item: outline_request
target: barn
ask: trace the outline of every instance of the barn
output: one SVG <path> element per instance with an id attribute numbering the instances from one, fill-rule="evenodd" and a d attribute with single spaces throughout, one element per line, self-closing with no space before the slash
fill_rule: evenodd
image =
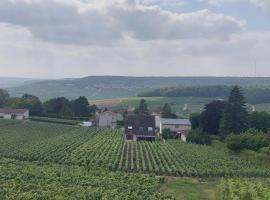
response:
<path id="1" fill-rule="evenodd" d="M 7 119 L 11 119 L 24 120 L 29 118 L 29 110 L 27 109 L 12 109 L 4 108 L 0 108 L 0 118 Z"/>

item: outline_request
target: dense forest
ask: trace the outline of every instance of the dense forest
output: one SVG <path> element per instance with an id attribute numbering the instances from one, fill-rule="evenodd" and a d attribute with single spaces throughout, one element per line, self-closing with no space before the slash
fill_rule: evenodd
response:
<path id="1" fill-rule="evenodd" d="M 231 92 L 229 91 L 233 88 L 231 86 L 219 85 L 213 85 L 208 86 L 200 86 L 178 87 L 174 87 L 162 88 L 146 91 L 139 94 L 137 95 L 140 97 L 208 97 L 225 98 Z M 247 102 L 253 104 L 270 103 L 270 89 L 268 88 L 264 88 L 250 87 L 248 88 L 242 88 L 247 100 Z"/>

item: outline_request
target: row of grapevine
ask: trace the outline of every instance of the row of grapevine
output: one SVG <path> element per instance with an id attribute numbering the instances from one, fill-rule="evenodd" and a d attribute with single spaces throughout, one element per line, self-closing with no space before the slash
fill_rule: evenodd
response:
<path id="1" fill-rule="evenodd" d="M 140 172 L 160 175 L 206 177 L 210 176 L 223 177 L 270 177 L 270 170 L 266 168 L 242 159 L 240 157 L 231 155 L 227 152 L 215 149 L 211 147 L 191 144 L 184 144 L 177 140 L 164 143 L 160 142 L 124 142 L 121 130 L 116 130 L 92 128 L 87 128 L 54 124 L 33 122 L 27 122 L 4 126 L 0 126 L 0 156 L 20 160 L 63 164 L 85 166 L 88 168 L 98 168 L 109 169 L 113 171 Z"/>
<path id="2" fill-rule="evenodd" d="M 268 179 L 264 179 L 248 178 L 250 179 L 245 178 L 242 178 L 238 179 L 223 179 L 220 184 L 219 186 L 220 198 L 222 200 L 266 200 L 270 199 L 270 180 Z"/>
<path id="3" fill-rule="evenodd" d="M 55 200 L 66 199 L 64 200 L 83 199 L 94 199 L 121 200 L 135 199 L 133 200 L 144 200 L 148 199 L 155 200 L 167 200 L 174 199 L 172 196 L 158 193 L 158 191 L 161 180 L 160 178 L 153 177 L 142 175 L 125 174 L 120 172 L 112 172 L 101 170 L 93 170 L 89 171 L 82 167 L 74 166 L 68 166 L 51 164 L 45 165 L 39 165 L 23 161 L 17 161 L 9 159 L 0 159 L 0 200 L 16 200 L 21 199 L 28 200 L 32 199 Z"/>

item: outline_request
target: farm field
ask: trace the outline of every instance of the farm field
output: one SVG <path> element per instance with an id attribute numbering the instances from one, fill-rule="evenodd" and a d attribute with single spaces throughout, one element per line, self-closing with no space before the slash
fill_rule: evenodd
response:
<path id="1" fill-rule="evenodd" d="M 190 200 L 201 199 L 218 200 L 220 196 L 223 200 L 236 199 L 243 199 L 241 195 L 252 192 L 255 200 L 262 195 L 269 195 L 265 191 L 270 187 L 266 178 L 270 177 L 270 169 L 252 161 L 248 161 L 221 148 L 182 143 L 176 140 L 172 140 L 165 143 L 159 142 L 124 142 L 120 130 L 101 129 L 31 121 L 27 122 L 0 120 L 0 199 L 89 199 L 177 199 Z M 250 181 L 259 190 L 254 190 L 247 186 Z M 236 193 L 235 187 L 241 188 L 241 194 Z"/>
<path id="2" fill-rule="evenodd" d="M 0 159 L 0 200 L 39 199 L 55 200 L 78 199 L 116 199 L 114 200 L 137 199 L 142 200 L 147 199 L 160 200 L 164 199 L 165 200 L 174 199 L 169 195 L 162 194 L 158 192 L 159 183 L 163 180 L 152 176 L 126 174 L 120 173 L 112 173 L 107 171 L 97 170 L 92 170 L 90 171 L 82 167 L 74 166 L 64 166 L 52 164 L 46 165 L 39 165 L 32 163 L 19 161 L 8 159 Z"/>
<path id="3" fill-rule="evenodd" d="M 223 179 L 220 184 L 219 187 L 221 198 L 223 200 L 243 200 L 247 199 L 247 200 L 251 199 L 262 200 L 266 200 L 270 199 L 270 189 L 269 191 L 270 185 L 270 180 L 268 179 L 260 179 L 252 178 L 246 179 L 240 178 L 242 179 Z"/>
<path id="4" fill-rule="evenodd" d="M 214 99 L 210 98 L 206 98 L 188 97 L 146 97 L 145 100 L 147 101 L 149 110 L 152 111 L 161 110 L 165 103 L 169 103 L 171 106 L 173 112 L 181 114 L 184 116 L 188 116 L 190 113 L 199 112 L 203 109 L 205 104 L 209 103 L 209 102 Z M 126 98 L 107 100 L 92 101 L 89 103 L 94 104 L 96 104 L 98 107 L 103 108 L 109 108 L 113 110 L 118 110 L 127 109 L 129 106 L 134 108 L 138 106 L 139 102 L 142 98 L 140 97 L 128 97 L 130 98 Z"/>
<path id="5" fill-rule="evenodd" d="M 146 97 L 142 99 L 144 99 L 147 101 L 149 110 L 153 112 L 154 111 L 161 110 L 165 103 L 169 103 L 171 106 L 172 110 L 174 113 L 178 113 L 184 117 L 188 117 L 192 113 L 201 112 L 206 104 L 214 100 L 214 98 L 210 98 L 188 97 Z M 112 110 L 120 110 L 127 109 L 129 106 L 135 108 L 139 105 L 139 101 L 143 98 L 141 97 L 128 97 L 130 98 L 111 99 L 107 99 L 94 101 L 90 101 L 91 104 L 94 104 L 103 109 L 108 108 Z M 256 104 L 255 107 L 256 111 L 265 111 L 270 113 L 270 104 Z M 252 112 L 252 105 L 248 105 L 248 109 Z"/>
<path id="6" fill-rule="evenodd" d="M 249 176 L 262 177 L 270 175 L 270 170 L 260 166 L 224 151 L 215 149 L 211 147 L 191 144 L 185 144 L 178 141 L 170 141 L 165 143 L 159 142 L 134 142 L 124 143 L 121 130 L 115 130 L 91 128 L 92 129 L 73 126 L 34 122 L 19 123 L 2 126 L 1 125 L 8 122 L 2 121 L 0 125 L 0 156 L 25 161 L 34 161 L 83 166 L 90 168 L 99 168 L 108 169 L 112 171 L 139 172 L 159 175 L 199 177 L 221 177 L 226 176 L 249 177 Z"/>

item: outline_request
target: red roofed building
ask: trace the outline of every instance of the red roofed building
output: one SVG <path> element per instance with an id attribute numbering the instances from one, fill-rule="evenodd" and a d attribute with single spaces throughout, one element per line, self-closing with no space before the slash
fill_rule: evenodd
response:
<path id="1" fill-rule="evenodd" d="M 29 110 L 27 109 L 14 109 L 0 108 L 0 118 L 7 119 L 13 119 L 24 120 L 29 118 Z"/>

